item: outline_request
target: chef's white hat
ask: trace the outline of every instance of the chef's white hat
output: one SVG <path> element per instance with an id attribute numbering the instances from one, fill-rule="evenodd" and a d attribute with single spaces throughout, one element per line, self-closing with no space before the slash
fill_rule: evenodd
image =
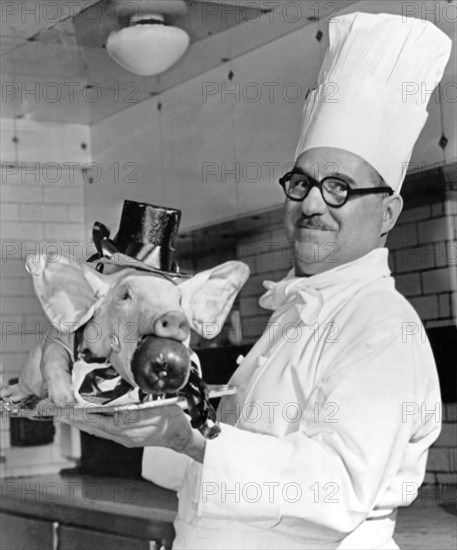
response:
<path id="1" fill-rule="evenodd" d="M 336 21 L 329 21 L 330 45 L 319 74 L 317 86 L 310 91 L 305 103 L 301 136 L 296 153 L 296 158 L 303 152 L 316 147 L 332 147 L 349 151 L 362 157 L 377 170 L 389 186 L 398 192 L 404 179 L 405 167 L 410 160 L 415 143 L 426 122 L 428 115 L 426 109 L 431 93 L 441 79 L 450 55 L 452 44 L 451 39 L 430 22 L 388 14 L 353 13 L 338 17 Z"/>

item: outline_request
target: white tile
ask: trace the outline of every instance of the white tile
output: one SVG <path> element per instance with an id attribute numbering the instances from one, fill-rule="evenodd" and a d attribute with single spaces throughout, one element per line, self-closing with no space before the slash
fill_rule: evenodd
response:
<path id="1" fill-rule="evenodd" d="M 234 118 L 234 141 L 237 161 L 242 165 L 242 178 L 239 187 L 239 209 L 241 213 L 265 209 L 281 205 L 284 200 L 283 192 L 278 184 L 279 177 L 292 168 L 295 158 L 295 151 L 300 133 L 302 110 L 307 91 L 314 84 L 318 74 L 320 63 L 320 43 L 314 38 L 319 26 L 312 24 L 304 30 L 296 31 L 252 52 L 233 62 L 234 82 L 238 83 L 241 90 L 239 101 L 233 102 Z"/>
<path id="2" fill-rule="evenodd" d="M 234 151 L 234 137 L 232 131 L 231 108 L 229 104 L 220 102 L 214 95 L 205 102 L 202 97 L 202 82 L 218 82 L 223 79 L 227 69 L 220 67 L 197 79 L 193 79 L 163 94 L 161 117 L 164 183 L 163 190 L 165 204 L 183 209 L 182 229 L 195 228 L 236 217 L 239 211 L 239 202 L 237 198 L 237 178 Z"/>

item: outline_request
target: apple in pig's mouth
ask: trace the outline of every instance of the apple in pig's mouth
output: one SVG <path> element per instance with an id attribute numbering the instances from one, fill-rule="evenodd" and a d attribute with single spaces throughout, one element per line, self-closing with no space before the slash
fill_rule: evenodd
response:
<path id="1" fill-rule="evenodd" d="M 191 363 L 189 351 L 184 345 L 177 341 L 172 339 L 152 336 L 147 336 L 142 339 L 136 349 L 132 358 L 131 365 L 132 373 L 135 381 L 143 392 L 155 394 L 176 392 L 186 385 L 190 374 Z"/>

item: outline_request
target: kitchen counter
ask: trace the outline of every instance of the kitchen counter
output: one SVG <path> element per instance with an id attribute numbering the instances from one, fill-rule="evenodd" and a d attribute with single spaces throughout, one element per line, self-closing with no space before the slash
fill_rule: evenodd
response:
<path id="1" fill-rule="evenodd" d="M 170 548 L 174 537 L 173 522 L 177 507 L 176 494 L 144 481 L 76 475 L 47 476 L 7 479 L 1 481 L 0 546 L 4 550 L 158 550 Z M 424 489 L 412 506 L 400 509 L 394 538 L 402 549 L 456 549 L 456 540 L 454 523 L 456 494 L 454 486 L 437 486 L 434 490 L 430 485 Z"/>
<path id="2" fill-rule="evenodd" d="M 174 537 L 173 523 L 177 508 L 177 494 L 144 481 L 97 477 L 76 474 L 70 475 L 57 475 L 7 479 L 1 480 L 1 514 L 2 550 L 15 550 L 39 548 L 43 550 L 90 549 L 116 550 L 120 549 L 143 550 L 170 548 Z"/>

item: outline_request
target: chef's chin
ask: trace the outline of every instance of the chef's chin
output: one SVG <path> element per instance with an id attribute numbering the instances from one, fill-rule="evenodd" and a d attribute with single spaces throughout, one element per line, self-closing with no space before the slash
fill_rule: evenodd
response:
<path id="1" fill-rule="evenodd" d="M 333 266 L 324 263 L 322 253 L 322 244 L 316 240 L 312 241 L 304 240 L 299 241 L 295 241 L 293 248 L 292 246 L 296 275 L 299 276 L 310 276 L 326 270 Z"/>
<path id="2" fill-rule="evenodd" d="M 318 241 L 300 240 L 302 241 L 294 241 L 293 252 L 295 262 L 315 263 L 319 261 L 318 259 L 319 257 L 318 251 L 320 246 Z"/>

